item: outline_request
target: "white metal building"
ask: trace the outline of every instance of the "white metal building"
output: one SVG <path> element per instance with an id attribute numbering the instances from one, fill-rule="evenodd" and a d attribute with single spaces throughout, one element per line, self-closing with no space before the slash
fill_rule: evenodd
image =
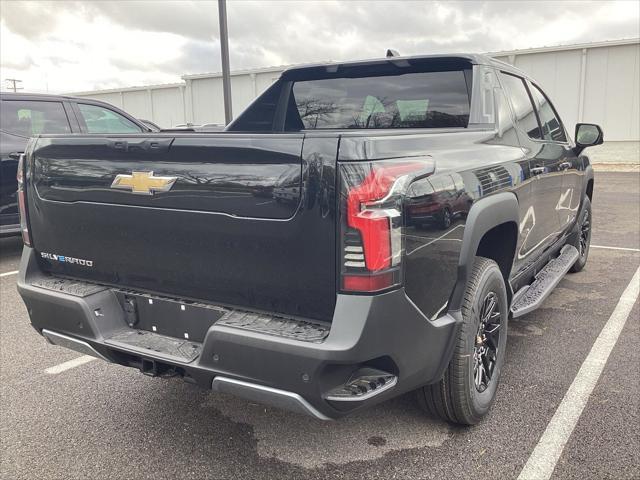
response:
<path id="1" fill-rule="evenodd" d="M 602 125 L 607 141 L 640 141 L 640 39 L 614 41 L 489 53 L 492 57 L 512 64 L 534 77 L 552 99 L 571 134 L 576 122 L 592 122 Z M 137 117 L 151 120 L 164 128 L 186 123 L 224 123 L 224 114 L 221 73 L 185 75 L 182 83 L 76 93 L 73 95 L 89 97 L 105 101 L 122 108 Z M 286 66 L 232 72 L 233 111 L 236 116 L 258 95 L 277 79 Z"/>

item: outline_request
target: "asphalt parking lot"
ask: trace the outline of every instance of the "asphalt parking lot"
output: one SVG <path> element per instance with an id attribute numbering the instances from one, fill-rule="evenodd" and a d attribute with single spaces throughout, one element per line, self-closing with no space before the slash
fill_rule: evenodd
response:
<path id="1" fill-rule="evenodd" d="M 0 390 L 1 479 L 65 478 L 295 478 L 516 478 L 527 462 L 640 264 L 640 175 L 636 173 L 597 173 L 593 205 L 594 229 L 589 263 L 583 272 L 566 277 L 540 310 L 510 323 L 507 358 L 497 402 L 490 417 L 474 428 L 455 428 L 423 415 L 410 394 L 336 422 L 322 422 L 198 389 L 181 381 L 149 378 L 131 369 L 96 361 L 67 363 L 82 355 L 47 344 L 29 325 L 27 314 L 15 288 L 21 245 L 17 239 L 0 240 Z M 636 302 L 556 466 L 552 478 L 640 478 L 640 367 L 640 305 Z"/>

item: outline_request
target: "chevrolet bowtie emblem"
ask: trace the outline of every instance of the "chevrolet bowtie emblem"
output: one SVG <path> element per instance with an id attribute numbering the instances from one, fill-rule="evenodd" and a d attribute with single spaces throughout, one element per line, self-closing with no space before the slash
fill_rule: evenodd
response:
<path id="1" fill-rule="evenodd" d="M 112 183 L 111 188 L 128 190 L 136 194 L 152 195 L 156 192 L 166 192 L 170 190 L 178 177 L 162 176 L 154 176 L 152 172 L 138 172 L 134 171 L 131 175 L 123 174 L 118 174 Z"/>

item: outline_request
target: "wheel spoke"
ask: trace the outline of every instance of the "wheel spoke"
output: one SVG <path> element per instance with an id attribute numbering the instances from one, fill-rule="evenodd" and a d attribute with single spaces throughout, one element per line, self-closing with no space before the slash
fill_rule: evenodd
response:
<path id="1" fill-rule="evenodd" d="M 490 335 L 486 337 L 486 341 L 485 342 L 488 348 L 493 351 L 497 353 L 498 344 L 497 339 L 494 335 Z"/>
<path id="2" fill-rule="evenodd" d="M 475 363 L 474 370 L 474 379 L 475 385 L 477 389 L 480 389 L 481 385 L 481 376 L 480 365 L 480 361 L 478 358 Z"/>
<path id="3" fill-rule="evenodd" d="M 495 296 L 491 293 L 485 301 L 485 305 L 483 311 L 482 322 L 485 323 L 490 319 L 494 312 L 497 302 Z"/>
<path id="4" fill-rule="evenodd" d="M 491 363 L 491 362 L 486 354 L 482 357 L 483 365 L 483 369 L 485 376 L 487 380 L 487 386 L 491 378 L 493 369 Z"/>
<path id="5" fill-rule="evenodd" d="M 501 316 L 499 298 L 494 291 L 490 291 L 486 296 L 480 307 L 479 316 L 478 329 L 476 337 L 476 344 L 474 348 L 474 356 L 473 377 L 476 388 L 479 392 L 484 392 L 488 387 L 494 375 L 494 370 L 497 363 L 497 357 L 500 333 L 501 329 Z"/>

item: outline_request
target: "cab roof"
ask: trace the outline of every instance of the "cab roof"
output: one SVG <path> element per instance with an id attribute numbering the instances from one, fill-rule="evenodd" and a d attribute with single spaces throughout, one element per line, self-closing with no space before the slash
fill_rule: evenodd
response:
<path id="1" fill-rule="evenodd" d="M 360 68 L 394 66 L 399 68 L 430 64 L 447 66 L 456 65 L 485 65 L 489 66 L 525 77 L 528 77 L 524 72 L 509 64 L 495 59 L 487 55 L 479 54 L 443 54 L 408 56 L 397 56 L 345 62 L 329 62 L 314 64 L 309 64 L 290 67 L 283 72 L 283 77 L 291 76 L 294 77 L 306 73 L 331 73 L 336 74 L 341 71 L 346 71 Z"/>

